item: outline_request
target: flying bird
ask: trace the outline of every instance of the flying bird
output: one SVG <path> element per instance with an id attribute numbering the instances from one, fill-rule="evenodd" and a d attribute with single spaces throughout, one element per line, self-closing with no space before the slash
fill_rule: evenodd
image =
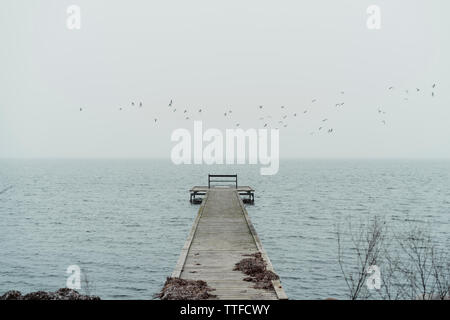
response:
<path id="1" fill-rule="evenodd" d="M 80 108 L 80 112 L 84 109 Z"/>
<path id="2" fill-rule="evenodd" d="M 13 186 L 10 186 L 0 191 L 0 194 L 2 194 L 13 188 Z"/>
<path id="3" fill-rule="evenodd" d="M 171 107 L 173 103 L 173 100 L 171 99 L 168 106 Z"/>

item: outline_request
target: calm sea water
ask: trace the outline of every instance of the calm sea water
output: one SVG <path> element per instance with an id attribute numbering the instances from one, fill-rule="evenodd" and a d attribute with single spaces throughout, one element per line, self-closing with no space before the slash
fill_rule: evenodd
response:
<path id="1" fill-rule="evenodd" d="M 240 185 L 250 185 L 256 189 L 255 205 L 246 208 L 290 299 L 319 299 L 329 297 L 345 298 L 345 285 L 337 263 L 335 225 L 345 216 L 362 217 L 372 215 L 385 216 L 389 222 L 401 225 L 405 221 L 429 225 L 435 240 L 442 244 L 449 245 L 450 223 L 450 161 L 289 160 L 281 161 L 279 174 L 272 176 L 260 176 L 258 166 L 176 166 L 167 161 L 149 160 L 0 160 L 0 191 L 12 187 L 0 195 L 0 293 L 13 289 L 25 292 L 40 290 L 55 290 L 66 285 L 68 265 L 79 265 L 89 281 L 90 293 L 111 299 L 151 299 L 171 273 L 199 207 L 189 204 L 189 187 L 206 184 L 208 173 L 238 174 Z"/>

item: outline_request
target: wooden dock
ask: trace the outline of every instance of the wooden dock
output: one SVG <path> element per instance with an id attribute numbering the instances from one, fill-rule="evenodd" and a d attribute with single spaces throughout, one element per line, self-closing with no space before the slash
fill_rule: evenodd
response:
<path id="1" fill-rule="evenodd" d="M 204 190 L 204 196 L 196 218 L 189 235 L 181 252 L 179 260 L 171 276 L 184 279 L 205 280 L 210 287 L 215 289 L 212 294 L 217 295 L 216 299 L 288 299 L 278 279 L 272 281 L 273 290 L 253 288 L 254 283 L 242 280 L 248 276 L 240 271 L 233 271 L 235 264 L 246 257 L 243 255 L 260 252 L 267 265 L 267 270 L 273 271 L 272 265 L 251 222 L 240 195 L 240 190 L 237 186 L 195 187 L 190 190 Z M 253 191 L 250 187 L 246 187 L 245 192 L 249 189 Z"/>

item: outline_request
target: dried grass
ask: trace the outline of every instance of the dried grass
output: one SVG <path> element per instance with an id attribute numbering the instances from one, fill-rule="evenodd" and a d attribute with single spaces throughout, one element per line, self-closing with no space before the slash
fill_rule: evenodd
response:
<path id="1" fill-rule="evenodd" d="M 205 281 L 199 280 L 187 280 L 185 279 L 168 277 L 161 292 L 156 295 L 156 297 L 162 300 L 205 300 L 216 296 L 209 293 L 211 291 L 216 290 L 209 287 Z"/>
<path id="2" fill-rule="evenodd" d="M 267 270 L 267 266 L 265 262 L 262 257 L 260 252 L 252 254 L 245 256 L 249 256 L 249 258 L 245 258 L 236 264 L 233 270 L 240 271 L 249 276 L 249 277 L 244 278 L 244 281 L 255 282 L 254 288 L 259 289 L 265 289 L 269 290 L 273 289 L 272 280 L 276 280 L 280 278 L 273 271 Z"/>
<path id="3" fill-rule="evenodd" d="M 99 300 L 101 299 L 97 296 L 82 295 L 75 290 L 67 288 L 62 288 L 54 292 L 49 292 L 41 291 L 33 292 L 23 295 L 18 291 L 13 290 L 5 293 L 4 295 L 0 296 L 0 300 Z"/>

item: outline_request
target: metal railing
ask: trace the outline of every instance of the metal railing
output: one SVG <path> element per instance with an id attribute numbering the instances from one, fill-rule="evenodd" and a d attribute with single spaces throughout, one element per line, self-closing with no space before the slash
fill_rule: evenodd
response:
<path id="1" fill-rule="evenodd" d="M 214 175 L 208 174 L 208 188 L 212 187 L 211 186 L 211 183 L 221 182 L 221 183 L 225 182 L 230 183 L 235 183 L 236 190 L 238 187 L 238 183 L 237 174 L 233 175 Z M 213 178 L 235 178 L 232 180 L 216 180 Z"/>

